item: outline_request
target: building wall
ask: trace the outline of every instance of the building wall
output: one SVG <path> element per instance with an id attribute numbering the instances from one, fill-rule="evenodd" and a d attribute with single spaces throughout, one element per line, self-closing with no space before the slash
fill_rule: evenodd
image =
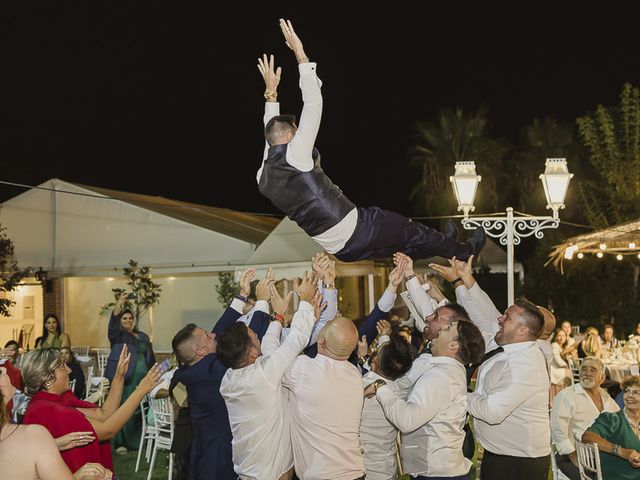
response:
<path id="1" fill-rule="evenodd" d="M 153 336 L 154 351 L 169 351 L 171 347 L 171 339 L 178 330 L 189 323 L 195 323 L 210 330 L 224 310 L 218 301 L 215 287 L 219 281 L 216 273 L 205 275 L 187 275 L 172 277 L 154 277 L 154 281 L 163 285 L 159 304 L 153 308 L 151 315 L 146 315 L 140 322 L 139 329 Z M 71 337 L 72 345 L 89 345 L 93 347 L 109 347 L 107 332 L 109 313 L 100 316 L 100 306 L 113 301 L 112 288 L 126 288 L 124 278 L 102 277 L 69 277 L 64 280 L 64 303 L 66 331 Z"/>
<path id="2" fill-rule="evenodd" d="M 10 309 L 10 317 L 0 317 L 0 342 L 3 346 L 8 341 L 12 339 L 18 339 L 18 335 L 23 326 L 28 330 L 31 329 L 31 335 L 29 339 L 29 346 L 33 347 L 35 339 L 42 334 L 43 304 L 43 300 L 42 287 L 31 279 L 25 279 L 28 285 L 21 285 L 13 292 L 8 292 L 7 297 L 16 302 Z"/>

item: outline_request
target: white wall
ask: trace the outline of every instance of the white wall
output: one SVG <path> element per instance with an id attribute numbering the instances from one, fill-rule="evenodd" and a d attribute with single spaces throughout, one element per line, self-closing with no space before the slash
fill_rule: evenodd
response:
<path id="1" fill-rule="evenodd" d="M 35 338 L 42 335 L 43 303 L 43 298 L 42 287 L 39 285 L 21 285 L 13 292 L 8 292 L 7 297 L 17 303 L 10 308 L 10 317 L 0 317 L 0 342 L 3 347 L 5 343 L 13 338 L 13 330 L 19 331 L 23 325 L 34 324 L 34 329 L 29 340 L 30 346 L 34 345 Z M 26 297 L 32 297 L 33 304 L 26 305 Z"/>
<path id="2" fill-rule="evenodd" d="M 216 273 L 204 275 L 185 275 L 174 277 L 154 277 L 154 281 L 163 285 L 159 304 L 153 308 L 152 316 L 154 325 L 153 332 L 154 351 L 169 351 L 171 347 L 171 340 L 176 332 L 188 323 L 195 323 L 209 330 L 225 309 L 218 302 L 215 287 L 218 282 Z M 109 315 L 99 316 L 100 305 L 113 301 L 112 288 L 126 288 L 123 278 L 97 277 L 70 277 L 65 279 L 64 286 L 65 330 L 71 337 L 72 344 L 108 347 L 107 328 Z M 148 315 L 140 321 L 139 329 L 151 335 Z"/>

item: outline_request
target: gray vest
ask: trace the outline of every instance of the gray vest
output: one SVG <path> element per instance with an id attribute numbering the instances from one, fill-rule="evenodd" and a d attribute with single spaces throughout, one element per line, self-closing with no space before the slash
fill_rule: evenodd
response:
<path id="1" fill-rule="evenodd" d="M 315 148 L 313 152 L 314 168 L 307 172 L 302 172 L 286 162 L 286 154 L 287 144 L 270 146 L 263 168 L 259 183 L 259 190 L 266 197 L 280 210 L 296 223 L 310 236 L 315 236 L 325 232 L 340 222 L 355 206 L 326 175 L 320 165 L 320 154 Z"/>

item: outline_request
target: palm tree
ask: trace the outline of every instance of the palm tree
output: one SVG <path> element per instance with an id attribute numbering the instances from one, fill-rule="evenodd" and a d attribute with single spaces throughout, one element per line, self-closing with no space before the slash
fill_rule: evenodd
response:
<path id="1" fill-rule="evenodd" d="M 488 108 L 482 108 L 472 113 L 465 113 L 462 108 L 444 108 L 439 111 L 435 122 L 421 122 L 416 125 L 417 136 L 415 145 L 410 148 L 410 161 L 413 166 L 421 169 L 421 178 L 411 192 L 411 198 L 416 199 L 419 212 L 433 215 L 454 213 L 457 207 L 453 193 L 449 184 L 449 176 L 453 174 L 455 163 L 461 161 L 475 161 L 478 173 L 482 176 L 482 188 L 478 194 L 476 202 L 479 211 L 496 210 L 499 194 L 497 186 L 503 171 L 501 164 L 509 149 L 506 142 L 493 139 L 488 134 Z"/>

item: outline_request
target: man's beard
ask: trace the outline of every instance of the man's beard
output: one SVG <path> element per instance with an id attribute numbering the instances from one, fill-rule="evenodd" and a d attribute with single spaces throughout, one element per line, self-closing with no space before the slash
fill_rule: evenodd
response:
<path id="1" fill-rule="evenodd" d="M 596 384 L 595 380 L 593 380 L 585 378 L 581 378 L 580 380 L 580 384 L 583 388 L 590 389 L 595 387 L 597 385 Z"/>

